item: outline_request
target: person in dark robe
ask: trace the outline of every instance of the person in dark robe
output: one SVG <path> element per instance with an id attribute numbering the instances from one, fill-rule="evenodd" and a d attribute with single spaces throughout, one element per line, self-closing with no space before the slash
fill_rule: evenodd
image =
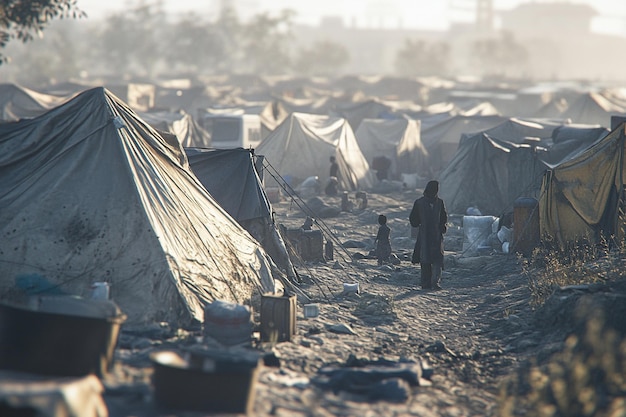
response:
<path id="1" fill-rule="evenodd" d="M 421 288 L 426 289 L 441 289 L 440 282 L 443 268 L 444 252 L 443 240 L 446 232 L 447 214 L 444 201 L 438 197 L 439 185 L 437 181 L 432 180 L 427 183 L 423 196 L 415 200 L 409 219 L 411 226 L 418 228 L 417 237 L 411 263 L 419 263 L 421 268 Z"/>
<path id="2" fill-rule="evenodd" d="M 387 224 L 387 217 L 382 214 L 378 216 L 378 222 L 379 226 L 376 238 L 375 239 L 376 248 L 377 264 L 380 266 L 387 262 L 389 262 L 392 251 L 390 237 L 391 230 Z"/>
<path id="3" fill-rule="evenodd" d="M 333 156 L 331 156 L 330 159 L 330 163 L 331 163 L 329 172 L 329 176 L 332 177 L 338 178 L 339 174 L 339 166 L 337 162 L 336 163 L 336 158 Z"/>

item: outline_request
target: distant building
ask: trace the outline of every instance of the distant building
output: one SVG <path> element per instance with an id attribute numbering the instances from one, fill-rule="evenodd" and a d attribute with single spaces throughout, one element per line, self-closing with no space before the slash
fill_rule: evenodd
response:
<path id="1" fill-rule="evenodd" d="M 393 74 L 396 56 L 404 46 L 407 39 L 414 41 L 418 40 L 430 43 L 446 43 L 450 48 L 448 68 L 451 74 L 477 76 L 490 72 L 507 76 L 542 79 L 567 79 L 618 80 L 623 79 L 623 69 L 626 64 L 626 57 L 618 52 L 626 49 L 626 37 L 596 34 L 591 31 L 591 22 L 599 14 L 593 7 L 579 3 L 561 2 L 539 2 L 525 3 L 506 11 L 493 11 L 491 0 L 473 0 L 466 9 L 476 11 L 476 22 L 453 23 L 448 31 L 431 31 L 375 26 L 360 27 L 354 24 L 346 26 L 340 18 L 323 19 L 320 26 L 297 25 L 294 29 L 297 44 L 306 47 L 318 41 L 331 41 L 342 45 L 350 52 L 350 63 L 336 74 Z M 474 62 L 474 43 L 486 39 L 502 39 L 505 31 L 515 43 L 522 45 L 526 56 L 518 65 L 498 68 L 502 63 L 494 62 L 492 68 L 480 68 Z M 495 20 L 500 24 L 492 26 Z"/>
<path id="2" fill-rule="evenodd" d="M 511 32 L 517 38 L 565 38 L 573 36 L 588 36 L 591 31 L 591 20 L 598 14 L 594 8 L 588 5 L 562 2 L 544 3 L 533 3 L 520 4 L 512 10 L 500 13 L 502 25 L 502 30 Z"/>

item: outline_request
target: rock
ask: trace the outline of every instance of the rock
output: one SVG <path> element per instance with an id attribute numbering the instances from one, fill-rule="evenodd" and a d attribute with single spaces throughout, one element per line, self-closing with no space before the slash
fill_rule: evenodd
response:
<path id="1" fill-rule="evenodd" d="M 345 248 L 361 248 L 363 249 L 369 247 L 369 244 L 365 242 L 361 241 L 347 240 L 349 241 L 346 241 L 341 245 Z"/>
<path id="2" fill-rule="evenodd" d="M 272 367 L 276 367 L 280 368 L 281 364 L 279 358 L 274 351 L 270 351 L 272 352 L 267 352 L 263 357 L 263 363 L 265 366 Z"/>
<path id="3" fill-rule="evenodd" d="M 436 341 L 436 342 L 426 348 L 427 353 L 428 352 L 435 353 L 447 353 L 453 357 L 457 357 L 457 355 L 449 349 L 447 347 L 442 341 Z"/>
<path id="4" fill-rule="evenodd" d="M 328 326 L 328 330 L 334 333 L 343 334 L 348 334 L 355 335 L 357 334 L 349 325 L 342 323 L 337 324 Z"/>
<path id="5" fill-rule="evenodd" d="M 411 390 L 408 382 L 400 378 L 390 378 L 377 382 L 370 387 L 368 398 L 371 400 L 376 401 L 380 400 L 394 402 L 404 402 L 409 399 Z"/>

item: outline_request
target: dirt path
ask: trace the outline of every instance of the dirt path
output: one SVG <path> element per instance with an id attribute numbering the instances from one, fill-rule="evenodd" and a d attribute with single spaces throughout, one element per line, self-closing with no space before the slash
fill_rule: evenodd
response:
<path id="1" fill-rule="evenodd" d="M 377 266 L 374 259 L 351 260 L 343 249 L 335 248 L 335 260 L 326 262 L 310 262 L 297 266 L 303 281 L 299 288 L 321 307 L 317 318 L 304 318 L 300 301 L 297 314 L 297 334 L 292 341 L 264 347 L 268 352 L 273 351 L 281 363 L 279 367 L 262 366 L 255 392 L 254 416 L 497 416 L 497 396 L 501 381 L 515 370 L 525 358 L 550 349 L 530 324 L 529 292 L 515 257 L 501 254 L 469 258 L 462 255 L 462 232 L 458 217 L 451 216 L 446 242 L 445 268 L 442 282 L 443 290 L 425 292 L 417 287 L 419 268 L 408 261 L 413 245 L 407 216 L 418 193 L 404 192 L 391 195 L 370 195 L 367 210 L 342 213 L 336 217 L 320 220 L 317 226 L 331 231 L 340 242 L 372 243 L 377 228 L 376 219 L 379 213 L 387 214 L 392 232 L 392 246 L 401 261 L 398 265 Z M 113 379 L 107 382 L 107 402 L 112 416 L 199 416 L 193 413 L 164 413 L 154 408 L 151 396 L 149 352 L 169 346 L 183 345 L 191 340 L 173 331 L 156 341 L 125 336 L 117 351 L 118 367 Z M 430 366 L 433 377 L 421 379 L 419 386 L 410 387 L 408 399 L 400 401 L 372 400 L 367 394 L 328 389 L 319 383 L 321 370 L 330 367 L 340 368 L 349 363 L 371 364 L 383 359 L 395 363 L 415 362 Z M 293 202 L 286 201 L 275 205 L 277 221 L 289 228 L 301 226 L 305 216 Z M 359 282 L 361 294 L 342 294 L 343 283 Z M 337 333 L 332 326 L 348 326 L 355 334 Z M 346 249 L 351 255 L 368 253 L 366 247 Z M 328 204 L 340 206 L 340 198 L 325 199 Z"/>
<path id="2" fill-rule="evenodd" d="M 259 415 L 353 415 L 480 416 L 495 415 L 499 382 L 518 365 L 520 345 L 525 350 L 536 342 L 524 316 L 529 314 L 529 293 L 514 256 L 500 255 L 465 258 L 456 251 L 446 252 L 446 262 L 441 291 L 423 291 L 416 285 L 419 268 L 404 260 L 399 265 L 378 267 L 375 260 L 364 259 L 346 267 L 341 263 L 307 264 L 303 288 L 321 307 L 320 317 L 308 320 L 299 315 L 298 335 L 292 343 L 281 343 L 274 348 L 281 359 L 281 370 L 266 369 L 262 375 L 256 410 Z M 344 392 L 329 392 L 307 382 L 315 378 L 319 368 L 333 364 L 344 365 L 350 355 L 372 361 L 378 359 L 424 361 L 434 368 L 431 385 L 413 388 L 411 398 L 404 403 L 371 402 L 360 396 Z M 388 196 L 370 196 L 369 210 L 359 213 L 343 213 L 337 218 L 322 221 L 343 240 L 366 241 L 375 233 L 377 213 L 384 212 L 390 219 L 394 250 L 402 259 L 411 253 L 412 243 L 407 218 L 415 195 L 408 193 L 395 198 Z M 462 231 L 459 225 L 452 225 L 447 238 L 453 248 L 459 249 Z M 361 295 L 342 295 L 342 282 L 360 282 Z M 349 325 L 356 334 L 336 334 L 326 329 L 339 322 Z M 368 253 L 361 248 L 351 253 Z"/>

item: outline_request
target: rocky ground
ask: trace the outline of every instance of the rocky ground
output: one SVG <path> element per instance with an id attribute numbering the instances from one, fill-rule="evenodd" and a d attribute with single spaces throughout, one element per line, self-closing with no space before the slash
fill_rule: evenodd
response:
<path id="1" fill-rule="evenodd" d="M 369 194 L 367 208 L 316 220 L 316 226 L 349 248 L 334 246 L 334 260 L 296 264 L 301 280 L 297 314 L 297 333 L 289 342 L 257 344 L 256 349 L 274 360 L 261 366 L 255 387 L 251 416 L 501 416 L 499 393 L 503 382 L 531 359 L 545 359 L 562 349 L 565 335 L 542 326 L 531 306 L 531 294 L 517 256 L 494 252 L 480 256 L 468 257 L 463 252 L 463 233 L 460 216 L 451 216 L 446 241 L 445 267 L 441 291 L 422 291 L 418 285 L 419 267 L 409 262 L 413 244 L 408 218 L 413 201 L 421 195 L 416 191 L 398 191 L 388 194 Z M 139 329 L 124 328 L 118 345 L 114 372 L 103 380 L 106 389 L 105 398 L 111 416 L 198 416 L 207 414 L 182 411 L 163 410 L 155 406 L 151 379 L 152 369 L 148 354 L 157 350 L 183 348 L 198 344 L 200 330 L 171 329 L 164 324 Z M 378 214 L 386 214 L 392 231 L 392 247 L 400 263 L 378 266 L 375 259 L 358 259 L 369 252 L 376 234 Z M 285 201 L 275 204 L 276 221 L 291 229 L 304 222 L 303 202 Z M 319 317 L 305 318 L 302 308 L 306 298 L 319 305 Z M 401 371 L 378 383 L 367 378 L 382 370 Z M 360 294 L 344 293 L 342 283 L 359 283 Z M 340 197 L 322 197 L 327 206 L 340 207 Z M 371 372 L 367 374 L 338 374 L 345 370 Z"/>

